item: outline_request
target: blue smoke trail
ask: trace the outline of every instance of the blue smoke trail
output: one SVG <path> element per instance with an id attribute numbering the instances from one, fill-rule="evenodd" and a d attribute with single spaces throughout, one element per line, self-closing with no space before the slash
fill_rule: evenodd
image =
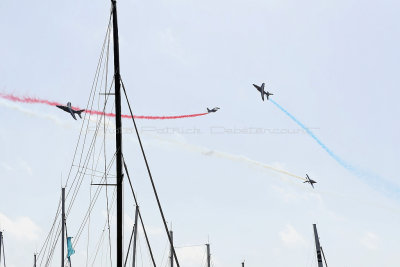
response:
<path id="1" fill-rule="evenodd" d="M 400 195 L 400 188 L 395 184 L 388 181 L 382 179 L 376 175 L 358 169 L 342 159 L 337 155 L 322 142 L 315 134 L 302 123 L 286 110 L 272 99 L 269 99 L 272 103 L 287 115 L 303 129 L 305 130 L 307 134 L 317 142 L 331 157 L 343 167 L 358 177 L 367 180 L 376 188 L 386 193 L 390 193 L 391 196 L 396 195 L 397 199 Z"/>

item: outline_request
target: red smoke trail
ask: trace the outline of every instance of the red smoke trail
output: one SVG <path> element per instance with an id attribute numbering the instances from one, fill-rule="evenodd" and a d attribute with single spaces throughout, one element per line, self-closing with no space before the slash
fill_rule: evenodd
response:
<path id="1" fill-rule="evenodd" d="M 60 103 L 36 98 L 28 97 L 18 97 L 11 94 L 8 94 L 0 93 L 0 97 L 14 102 L 28 103 L 32 104 L 35 103 L 44 104 L 52 106 L 61 105 Z M 206 115 L 209 113 L 199 113 L 197 114 L 180 115 L 172 116 L 152 116 L 134 115 L 134 118 L 139 119 L 157 120 L 174 119 L 186 118 L 195 117 Z M 92 110 L 85 110 L 85 114 L 86 113 L 94 115 L 104 115 L 108 117 L 115 117 L 115 113 L 104 113 L 100 111 Z M 132 118 L 132 116 L 128 115 L 122 115 L 122 118 Z M 71 107 L 74 109 L 81 109 L 78 107 Z"/>

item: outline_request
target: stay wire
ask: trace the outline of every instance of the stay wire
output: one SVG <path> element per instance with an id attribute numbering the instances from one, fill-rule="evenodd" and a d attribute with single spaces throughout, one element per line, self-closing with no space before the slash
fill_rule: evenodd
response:
<path id="1" fill-rule="evenodd" d="M 152 250 L 148 237 L 146 229 L 142 218 L 141 212 L 140 208 L 138 212 L 139 217 L 142 227 L 145 236 L 146 242 L 148 247 L 152 262 L 154 267 L 156 267 L 156 265 Z M 125 171 L 128 178 L 129 183 L 131 190 L 136 206 L 138 206 L 138 203 L 136 195 L 133 189 L 133 188 L 129 173 L 125 160 L 124 156 L 123 155 L 123 159 L 124 167 Z"/>
<path id="2" fill-rule="evenodd" d="M 105 221 L 102 233 L 98 242 L 96 253 L 92 261 L 92 266 L 94 266 L 95 261 L 97 257 L 98 252 L 102 243 L 104 240 L 105 233 L 107 225 L 107 218 L 106 221 Z M 116 190 L 114 189 L 113 197 L 110 210 L 111 214 L 113 212 L 115 205 L 116 194 Z"/>
<path id="3" fill-rule="evenodd" d="M 80 227 L 79 228 L 74 244 L 74 245 L 78 242 L 82 229 L 85 225 L 87 220 L 88 214 L 93 208 L 97 200 L 102 188 L 105 186 L 101 185 L 96 189 L 96 191 L 91 204 L 88 210 Z M 115 153 L 114 156 L 109 164 L 108 168 L 108 172 L 109 171 L 113 164 L 115 159 Z M 105 175 L 102 180 L 99 182 L 102 183 L 105 179 Z"/>
<path id="4" fill-rule="evenodd" d="M 140 137 L 135 120 L 133 114 L 130 104 L 123 81 L 121 78 L 121 83 L 127 102 L 130 112 L 134 126 L 138 140 L 142 153 L 146 166 L 152 186 L 157 202 L 160 213 L 163 221 L 164 227 L 170 243 L 171 249 L 173 253 L 177 267 L 181 267 L 180 266 L 175 250 L 173 246 L 173 242 L 171 236 L 170 236 L 167 224 L 161 205 L 161 203 L 159 199 L 155 185 L 146 156 L 144 150 Z"/>
<path id="5" fill-rule="evenodd" d="M 130 248 L 132 241 L 132 239 L 134 234 L 135 228 L 135 224 L 132 229 L 132 233 L 131 234 L 129 243 L 126 256 L 124 264 L 124 267 L 126 266 L 127 260 L 130 252 Z"/>

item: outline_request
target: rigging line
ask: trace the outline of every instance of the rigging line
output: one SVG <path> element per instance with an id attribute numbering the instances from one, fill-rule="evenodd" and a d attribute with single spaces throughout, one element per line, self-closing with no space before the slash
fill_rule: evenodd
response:
<path id="1" fill-rule="evenodd" d="M 109 258 L 111 266 L 112 266 L 112 256 L 111 239 L 109 210 L 108 191 L 108 187 L 106 184 L 105 192 L 106 194 L 107 215 L 108 234 L 109 244 Z M 105 84 L 104 89 L 105 93 L 106 93 L 107 89 L 108 71 L 109 54 L 110 40 L 110 35 L 109 33 L 108 38 L 106 57 L 106 61 L 104 70 L 106 74 L 105 79 Z M 103 144 L 104 160 L 104 170 L 106 170 L 106 123 L 106 119 L 104 115 L 103 118 L 103 123 L 104 121 L 103 128 L 104 132 L 103 133 L 103 138 L 104 146 Z M 105 94 L 104 103 L 105 106 L 107 102 L 107 95 Z M 107 184 L 108 183 L 107 176 L 105 178 L 105 183 Z"/>
<path id="2" fill-rule="evenodd" d="M 140 241 L 140 239 L 136 240 L 138 241 L 140 256 L 141 256 L 141 263 L 142 267 L 143 267 L 143 262 L 144 264 L 143 258 L 142 249 Z"/>
<path id="3" fill-rule="evenodd" d="M 91 115 L 89 115 L 89 119 L 87 120 L 86 121 L 86 115 L 84 118 L 83 124 L 87 121 L 87 124 L 85 133 L 84 138 L 81 154 L 79 162 L 79 165 L 81 165 L 81 161 L 85 150 L 84 148 L 86 143 L 87 136 L 89 128 L 90 120 Z M 92 148 L 96 142 L 98 130 L 96 128 L 96 132 L 89 147 L 89 150 L 85 158 L 84 165 L 90 164 L 88 163 L 87 163 L 91 154 Z M 76 179 L 78 176 L 78 183 L 82 176 L 77 173 L 75 177 L 71 186 L 73 186 Z M 73 192 L 73 199 L 75 194 L 76 195 L 80 187 L 80 185 L 78 186 L 76 186 Z M 93 106 L 94 98 L 93 96 L 91 103 L 91 109 Z M 68 209 L 68 214 L 72 206 L 70 204 L 70 207 Z M 67 194 L 66 198 L 68 198 L 69 193 L 70 191 Z M 96 84 L 96 88 L 97 88 L 97 82 Z M 98 90 L 94 91 L 96 92 Z"/>
<path id="4" fill-rule="evenodd" d="M 107 207 L 107 217 L 108 215 L 107 219 L 108 227 L 109 245 L 109 251 L 110 263 L 112 267 L 112 259 L 111 254 L 112 256 L 111 238 L 110 228 L 109 211 Z M 116 195 L 116 187 L 114 190 L 114 193 L 113 200 Z M 106 185 L 106 189 L 107 191 L 107 187 Z M 107 200 L 108 202 L 108 198 L 107 196 Z"/>
<path id="5" fill-rule="evenodd" d="M 76 145 L 74 154 L 72 162 L 72 165 L 74 162 L 80 141 L 81 136 L 84 124 L 82 122 L 82 124 L 79 136 L 78 141 Z M 111 22 L 111 11 L 110 13 L 109 20 L 108 24 L 105 39 L 102 47 L 101 56 L 104 52 L 104 45 L 107 35 L 109 35 L 110 26 Z M 65 185 L 66 188 L 68 184 L 72 170 L 72 166 L 71 166 L 69 171 L 67 179 Z M 99 59 L 95 74 L 95 76 L 94 80 L 96 79 L 97 74 L 99 67 L 100 63 L 101 65 L 100 57 Z M 94 85 L 94 82 L 93 80 L 91 90 L 88 101 L 87 106 L 89 105 L 90 97 L 92 94 L 93 89 Z M 84 119 L 86 117 L 86 113 L 85 115 Z M 69 193 L 68 191 L 67 195 L 67 197 Z"/>
<path id="6" fill-rule="evenodd" d="M 91 205 L 90 205 L 86 214 L 83 221 L 82 222 L 77 233 L 74 243 L 75 246 L 78 242 L 82 232 L 87 220 L 87 215 L 89 211 L 92 211 L 97 200 L 99 195 L 100 195 L 101 187 L 103 186 L 99 186 L 96 190 L 95 195 L 93 198 Z M 115 191 L 114 194 L 115 196 Z M 114 196 L 113 197 L 114 199 Z"/>
<path id="7" fill-rule="evenodd" d="M 87 238 L 86 255 L 86 267 L 88 267 L 89 252 L 90 236 L 90 231 L 91 213 L 89 213 L 89 217 L 88 221 L 87 232 L 88 238 Z M 90 186 L 89 191 L 89 203 L 91 202 L 92 194 L 92 189 Z M 91 180 L 91 184 L 93 181 L 93 177 Z"/>
<path id="8" fill-rule="evenodd" d="M 91 109 L 93 108 L 93 104 L 96 92 L 97 92 L 97 86 L 101 69 L 102 65 L 103 64 L 99 64 L 97 72 L 96 70 L 96 75 L 97 75 L 92 86 L 92 90 L 89 98 L 88 103 L 86 108 L 88 108 L 90 101 L 92 98 L 90 108 Z M 86 114 L 85 114 L 82 125 L 84 125 L 86 121 L 88 123 L 87 124 L 82 147 L 81 155 L 79 161 L 79 166 L 81 163 L 87 136 L 91 115 L 88 116 L 89 119 L 86 119 Z M 100 63 L 104 62 L 103 61 L 105 42 L 104 40 L 102 52 L 100 59 Z M 71 186 L 71 190 L 78 176 L 78 174 L 76 174 Z M 70 189 L 67 193 L 66 198 L 67 200 L 71 191 Z M 93 94 L 92 93 L 93 89 L 93 85 L 95 90 Z M 108 28 L 108 36 L 109 34 L 110 30 Z M 74 195 L 75 193 L 76 188 L 75 186 Z M 85 161 L 84 165 L 86 163 L 86 159 Z M 80 136 L 82 132 L 83 131 L 81 131 Z"/>
<path id="9" fill-rule="evenodd" d="M 68 213 L 69 215 L 70 209 L 71 208 L 73 203 L 76 196 L 75 194 L 74 198 L 71 203 Z M 85 164 L 88 164 L 89 155 L 91 155 L 91 151 L 90 154 L 87 155 L 87 159 L 85 160 Z M 100 158 L 100 152 L 97 160 L 96 167 L 96 169 Z M 99 127 L 97 127 L 97 130 L 96 135 L 98 132 Z M 98 126 L 100 125 L 101 119 L 98 124 Z M 81 184 L 83 180 L 83 176 L 81 182 Z M 100 150 L 101 152 L 101 147 Z M 106 173 L 107 175 L 107 170 Z"/>
<path id="10" fill-rule="evenodd" d="M 88 168 L 83 166 L 75 165 L 72 166 L 82 169 L 86 169 L 85 170 L 94 172 L 104 174 L 104 171 L 100 171 L 92 168 Z M 108 176 L 117 176 L 113 174 L 112 174 L 108 174 Z"/>
<path id="11" fill-rule="evenodd" d="M 93 172 L 104 173 L 102 174 L 106 173 L 106 166 L 107 166 L 106 162 L 106 158 L 104 158 L 105 170 L 105 172 L 98 171 L 96 170 L 99 162 L 100 156 L 102 149 L 102 147 L 101 146 L 97 159 L 96 166 L 94 166 L 94 158 L 93 156 L 92 169 L 87 168 L 85 169 L 92 170 L 92 175 L 94 175 Z M 87 251 L 86 262 L 86 266 L 88 266 L 89 262 L 89 247 L 90 223 L 90 215 L 89 213 L 88 228 L 88 240 Z M 90 187 L 90 200 L 91 202 L 91 197 L 92 187 Z M 101 145 L 105 147 L 105 143 L 104 143 Z M 99 96 L 99 100 L 100 100 L 100 94 Z M 98 253 L 98 250 L 95 252 Z M 104 121 L 105 123 L 105 119 L 104 117 Z M 102 236 L 104 233 L 103 231 Z M 107 84 L 107 83 L 108 82 L 104 83 Z M 100 109 L 99 106 L 98 109 Z M 107 127 L 103 128 L 106 129 L 106 128 Z M 106 180 L 107 182 L 107 177 Z M 108 211 L 108 206 L 107 209 Z M 99 103 L 99 101 L 97 102 Z M 94 152 L 93 154 L 95 154 Z M 98 175 L 97 177 L 99 177 Z M 93 179 L 92 180 L 93 182 Z M 107 187 L 106 188 L 107 190 Z"/>
<path id="12" fill-rule="evenodd" d="M 126 256 L 124 264 L 124 267 L 126 266 L 127 260 L 129 255 L 131 243 L 132 243 L 132 240 L 135 229 L 135 226 L 133 226 L 132 231 L 130 238 L 129 244 L 128 247 Z"/>
<path id="13" fill-rule="evenodd" d="M 107 214 L 107 219 L 108 231 L 109 247 L 110 245 L 109 252 L 109 256 L 111 267 L 112 265 L 112 258 L 111 241 L 110 224 L 109 209 L 108 192 L 107 179 L 105 175 L 105 182 L 106 184 L 105 188 L 106 196 Z"/>
<path id="14" fill-rule="evenodd" d="M 157 202 L 158 206 L 164 225 L 166 233 L 168 237 L 175 260 L 177 267 L 181 267 L 180 266 L 175 250 L 173 246 L 173 242 L 169 232 L 167 224 L 161 205 L 157 192 L 155 185 L 146 156 L 144 150 L 140 137 L 133 114 L 128 97 L 126 91 L 126 90 L 123 82 L 121 78 L 121 83 L 126 99 L 132 118 L 132 119 L 136 133 L 138 140 L 142 153 L 146 166 L 152 186 Z"/>
<path id="15" fill-rule="evenodd" d="M 195 245 L 187 245 L 179 246 L 175 246 L 176 249 L 184 248 L 193 247 L 197 247 L 204 246 L 204 244 L 199 244 Z"/>
<path id="16" fill-rule="evenodd" d="M 163 264 L 166 253 L 168 246 L 168 241 L 165 245 L 165 247 L 162 258 L 160 264 L 161 267 Z"/>
<path id="17" fill-rule="evenodd" d="M 89 214 L 87 230 L 87 237 L 86 256 L 86 267 L 88 267 L 89 258 L 89 254 L 90 236 L 90 231 L 91 215 L 91 211 Z M 94 164 L 95 160 L 95 150 L 93 153 L 92 167 L 91 180 L 91 184 L 93 183 L 95 172 L 95 168 Z M 89 203 L 91 202 L 92 198 L 92 188 L 90 185 L 89 190 Z M 98 104 L 99 106 L 99 102 L 98 100 Z"/>
<path id="18" fill-rule="evenodd" d="M 93 177 L 102 178 L 103 176 L 104 175 L 92 174 L 84 172 L 78 172 L 78 173 L 83 175 L 84 176 L 90 176 L 92 179 Z M 108 177 L 111 178 L 117 178 L 115 177 Z"/>
<path id="19" fill-rule="evenodd" d="M 51 248 L 50 246 L 47 258 L 45 265 L 46 266 L 48 266 L 51 262 L 54 252 L 56 244 L 58 243 L 58 239 L 60 235 L 61 231 L 60 226 L 61 228 L 61 223 L 60 221 L 57 225 L 57 229 L 54 233 L 52 239 L 53 237 Z"/>
<path id="20" fill-rule="evenodd" d="M 321 247 L 322 254 L 324 259 L 325 265 L 325 267 L 328 267 L 324 252 L 323 248 Z"/>
<path id="21" fill-rule="evenodd" d="M 101 121 L 98 121 L 96 124 L 96 130 L 94 134 L 93 138 L 88 151 L 84 162 L 84 165 L 85 167 L 88 163 L 89 158 L 92 152 L 94 146 L 97 139 L 98 134 Z M 78 179 L 78 181 L 73 194 L 73 199 L 75 199 L 79 189 L 82 183 L 83 179 L 84 178 L 80 175 Z M 71 200 L 69 207 L 68 206 L 67 216 L 68 216 L 74 202 L 72 201 Z M 77 174 L 74 179 L 74 182 L 78 175 L 79 174 Z M 82 150 L 82 155 L 83 153 L 83 148 Z M 111 91 L 111 86 L 110 89 Z M 80 179 L 80 183 L 79 181 Z M 78 185 L 79 183 L 79 187 Z"/>
<path id="22" fill-rule="evenodd" d="M 108 229 L 109 249 L 109 257 L 111 265 L 112 267 L 112 259 L 111 242 L 110 221 L 109 215 L 108 190 L 108 186 L 106 186 L 106 191 L 105 189 L 106 194 L 107 210 L 107 221 Z M 106 62 L 105 67 L 106 73 L 104 90 L 106 94 L 107 88 L 108 72 L 109 60 L 109 56 L 110 38 L 111 34 L 108 35 L 108 40 L 106 56 Z M 103 128 L 104 132 L 103 133 L 103 138 L 104 146 L 103 144 L 104 154 L 104 170 L 106 170 L 106 123 L 106 119 L 104 115 L 103 118 L 103 123 L 104 121 Z M 105 94 L 104 100 L 105 106 L 109 95 Z M 107 175 L 105 181 L 107 185 Z M 112 7 L 111 9 L 111 14 L 112 12 Z M 107 130 L 108 128 L 108 124 L 107 124 Z M 109 118 L 108 123 L 110 120 Z"/>
<path id="23" fill-rule="evenodd" d="M 49 266 L 47 265 L 50 264 L 51 261 L 54 253 L 55 247 L 58 241 L 61 232 L 60 225 L 61 227 L 61 223 L 59 223 L 57 229 L 56 233 L 54 237 L 53 244 L 51 250 L 48 252 L 50 253 L 49 255 L 45 266 Z M 74 242 L 74 245 L 78 242 L 81 232 L 86 223 L 87 217 L 87 212 L 84 219 L 84 223 L 82 223 L 80 229 L 79 227 L 78 233 Z M 92 206 L 89 206 L 89 209 L 93 209 L 94 205 L 97 200 L 98 196 L 100 193 L 102 187 L 100 187 L 96 189 L 95 197 L 92 202 Z M 113 160 L 112 160 L 109 167 L 111 168 L 113 161 Z M 114 159 L 115 159 L 115 154 L 113 158 Z"/>
<path id="24" fill-rule="evenodd" d="M 100 246 L 104 240 L 105 233 L 104 235 L 107 225 L 107 219 L 104 224 L 104 225 L 101 237 L 100 238 L 98 244 L 98 248 L 92 262 L 92 266 L 93 266 L 97 257 L 97 254 L 99 250 Z M 114 190 L 112 203 L 111 204 L 111 208 L 110 212 L 112 212 L 114 210 L 115 204 L 115 196 L 116 198 L 115 190 Z"/>
<path id="25" fill-rule="evenodd" d="M 154 267 L 156 267 L 155 259 L 154 258 L 150 243 L 148 237 L 146 229 L 142 218 L 141 212 L 140 208 L 138 212 L 139 217 L 145 237 L 146 241 L 148 247 L 152 262 Z M 133 189 L 133 188 L 129 173 L 125 160 L 124 155 L 122 155 L 123 159 L 124 168 L 128 179 L 132 194 L 133 195 L 136 206 L 139 206 L 138 203 L 136 195 Z"/>
<path id="26" fill-rule="evenodd" d="M 53 230 L 58 216 L 58 214 L 60 211 L 59 206 L 60 208 L 61 202 L 61 195 L 60 197 L 57 209 L 56 215 L 53 221 L 52 227 L 51 228 L 48 234 L 42 247 L 37 255 L 39 258 L 39 256 L 42 252 L 44 248 L 45 244 L 48 244 L 48 240 L 50 236 L 50 234 Z"/>
<path id="27" fill-rule="evenodd" d="M 89 211 L 89 210 L 93 209 L 94 206 L 96 202 L 101 191 L 101 188 L 103 188 L 103 186 L 99 186 L 96 190 L 95 195 L 91 204 L 89 207 L 88 211 L 85 216 L 84 220 L 78 231 L 78 234 L 75 240 L 74 245 L 78 242 L 81 231 L 81 228 L 85 226 L 87 219 L 87 215 Z M 113 163 L 115 159 L 115 153 L 113 159 L 110 163 L 108 167 L 109 169 L 111 168 Z M 103 182 L 104 178 L 100 181 Z"/>
<path id="28" fill-rule="evenodd" d="M 96 259 L 101 246 L 104 240 L 104 238 L 105 226 L 104 228 L 101 235 L 98 243 L 97 246 L 96 252 L 94 256 L 94 259 L 91 266 L 94 266 L 94 262 Z M 105 225 L 106 227 L 106 224 Z M 102 258 L 101 259 L 102 261 Z"/>
<path id="29" fill-rule="evenodd" d="M 97 138 L 97 135 L 99 130 L 99 126 L 103 117 L 101 117 L 99 121 L 96 124 L 96 129 L 91 143 L 89 149 L 88 153 L 85 160 L 84 165 L 88 165 L 87 164 L 86 162 L 89 155 L 90 150 Z M 81 166 L 82 168 L 86 168 L 84 166 L 80 165 L 81 162 L 84 149 L 84 143 L 83 145 L 81 154 L 81 158 L 78 165 L 74 165 L 77 166 Z M 75 181 L 78 176 L 78 174 L 76 174 L 71 186 L 71 189 L 68 191 L 67 196 L 67 198 L 69 194 L 72 188 L 72 187 L 75 183 Z M 113 81 L 110 87 L 109 91 L 111 91 L 111 90 L 113 83 Z M 106 102 L 103 109 L 105 112 L 106 106 Z M 87 166 L 86 167 L 87 169 Z"/>
<path id="30" fill-rule="evenodd" d="M 67 216 L 69 215 L 75 199 L 78 193 L 80 188 L 83 181 L 84 175 L 80 174 L 78 168 L 78 172 L 77 172 L 73 181 L 72 185 L 73 189 L 74 187 L 72 197 L 73 201 L 70 202 L 67 212 Z M 89 163 L 90 159 L 91 156 L 94 150 L 94 149 L 98 134 L 99 123 L 98 122 L 96 129 L 96 131 L 93 137 L 87 152 L 85 159 L 83 163 L 85 167 L 87 167 Z M 90 121 L 90 115 L 87 121 L 87 125 L 84 138 L 81 154 L 79 162 L 79 166 L 81 164 L 83 155 L 85 150 L 85 145 L 87 137 Z M 93 106 L 94 97 L 93 97 L 91 106 L 92 105 Z M 69 189 L 67 196 L 68 199 L 68 194 L 72 191 L 70 190 Z M 77 183 L 74 188 L 75 181 L 77 181 Z M 78 178 L 78 180 L 75 179 Z M 86 121 L 86 116 L 85 119 Z"/>
<path id="31" fill-rule="evenodd" d="M 49 244 L 48 253 L 47 259 L 45 265 L 46 267 L 51 262 L 51 258 L 54 252 L 55 247 L 58 241 L 59 233 L 61 233 L 61 228 L 60 230 L 61 224 L 61 223 L 62 222 L 58 221 L 56 230 L 52 232 L 51 239 Z M 61 213 L 61 209 L 57 210 Z M 56 216 L 56 221 L 58 218 L 58 216 Z M 60 197 L 60 202 L 61 200 L 61 195 Z M 44 258 L 44 254 L 43 256 L 43 260 Z M 41 262 L 42 265 L 42 261 Z"/>
<path id="32" fill-rule="evenodd" d="M 98 244 L 98 248 L 99 250 L 99 247 L 102 243 L 104 241 L 104 237 L 103 237 L 106 225 L 106 222 L 103 229 L 102 235 L 99 240 Z M 81 236 L 82 232 L 81 230 L 77 235 L 76 240 L 74 242 L 74 246 L 78 245 L 78 242 Z M 114 203 L 115 197 L 115 189 L 113 195 L 113 199 L 112 203 Z M 96 260 L 97 254 L 98 251 L 97 250 L 96 255 L 94 259 L 93 262 L 92 266 L 93 265 L 95 260 Z"/>

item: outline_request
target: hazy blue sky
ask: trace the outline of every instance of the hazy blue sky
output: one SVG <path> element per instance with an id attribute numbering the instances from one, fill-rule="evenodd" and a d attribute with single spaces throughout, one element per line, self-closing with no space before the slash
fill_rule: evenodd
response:
<path id="1" fill-rule="evenodd" d="M 143 1 L 119 0 L 121 72 L 136 113 L 142 115 L 169 115 L 204 112 L 207 107 L 221 107 L 217 113 L 202 117 L 171 121 L 137 121 L 142 133 L 145 147 L 168 222 L 173 225 L 176 246 L 206 243 L 209 237 L 214 267 L 238 266 L 246 258 L 246 266 L 315 266 L 312 224 L 316 222 L 330 266 L 395 266 L 398 262 L 400 231 L 400 198 L 398 173 L 400 128 L 395 118 L 399 116 L 400 21 L 398 15 L 400 4 L 396 1 L 352 1 L 235 0 L 231 1 L 155 0 Z M 44 98 L 85 107 L 87 102 L 108 21 L 110 1 L 18 1 L 2 0 L 0 4 L 0 28 L 3 37 L 0 43 L 0 92 Z M 4 230 L 7 266 L 29 266 L 33 261 L 33 252 L 41 246 L 54 218 L 60 194 L 61 176 L 66 177 L 71 163 L 81 124 L 54 107 L 14 103 L 0 98 L 0 229 Z M 124 137 L 124 150 L 136 188 L 159 266 L 166 265 L 165 249 L 167 242 L 135 136 L 127 131 Z M 275 94 L 273 99 L 308 127 L 335 153 L 354 166 L 378 177 L 377 182 L 355 176 L 336 162 L 294 122 L 270 102 L 262 102 L 252 83 L 263 83 Z M 86 177 L 68 222 L 69 235 L 75 236 L 88 205 L 90 177 Z M 93 213 L 89 254 L 97 241 L 105 221 L 104 191 Z M 205 247 L 177 248 L 182 266 L 202 266 Z M 277 173 L 252 163 L 251 160 L 286 170 L 299 176 L 308 174 L 318 182 L 315 190 L 293 177 Z M 86 262 L 86 228 L 73 257 L 74 265 L 84 266 Z M 127 240 L 134 211 L 130 194 L 126 187 Z M 264 129 L 262 134 L 231 133 L 249 128 Z M 150 266 L 141 235 L 143 266 Z M 107 250 L 102 250 L 102 261 L 95 266 L 106 266 Z M 108 158 L 112 153 L 112 136 L 108 135 Z M 58 248 L 52 266 L 60 264 Z M 381 188 L 387 182 L 393 185 L 390 192 Z M 124 127 L 133 128 L 130 120 L 123 120 Z M 198 134 L 191 134 L 191 129 L 197 129 Z M 129 113 L 124 104 L 123 113 Z"/>

